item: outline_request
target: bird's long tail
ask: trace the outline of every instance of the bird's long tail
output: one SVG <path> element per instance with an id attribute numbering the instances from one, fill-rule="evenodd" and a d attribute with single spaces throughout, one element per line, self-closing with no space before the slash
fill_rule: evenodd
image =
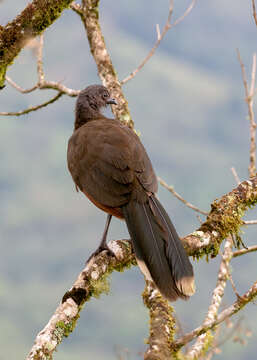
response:
<path id="1" fill-rule="evenodd" d="M 156 197 L 153 194 L 146 203 L 140 203 L 135 200 L 131 200 L 128 204 L 123 207 L 123 212 L 132 241 L 138 264 L 141 270 L 147 278 L 153 280 L 163 296 L 174 302 L 178 297 L 186 299 L 194 293 L 194 278 L 193 269 L 191 264 L 175 229 L 168 215 L 163 207 Z"/>

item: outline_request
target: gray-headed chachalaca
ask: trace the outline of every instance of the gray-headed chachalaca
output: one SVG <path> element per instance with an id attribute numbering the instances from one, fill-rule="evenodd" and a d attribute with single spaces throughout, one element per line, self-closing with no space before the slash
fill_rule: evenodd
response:
<path id="1" fill-rule="evenodd" d="M 101 243 L 95 253 L 108 248 L 106 241 L 107 233 L 112 215 L 125 220 L 130 234 L 138 265 L 147 278 L 153 280 L 160 291 L 167 299 L 174 301 L 179 297 L 185 299 L 194 293 L 194 278 L 192 266 L 173 225 L 168 215 L 155 195 L 157 191 L 157 180 L 150 160 L 138 136 L 129 128 L 116 119 L 110 119 L 101 114 L 101 109 L 110 104 L 116 104 L 116 100 L 111 98 L 107 89 L 100 85 L 93 85 L 88 87 L 79 94 L 76 105 L 75 128 L 68 145 L 68 167 L 77 188 L 82 192 L 99 208 L 108 213 L 107 221 Z"/>

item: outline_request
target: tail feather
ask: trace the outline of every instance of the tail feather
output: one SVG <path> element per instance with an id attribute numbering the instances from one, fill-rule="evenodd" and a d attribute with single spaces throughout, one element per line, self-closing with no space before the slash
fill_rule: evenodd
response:
<path id="1" fill-rule="evenodd" d="M 152 196 L 150 199 L 155 205 L 157 211 L 162 220 L 165 225 L 165 228 L 168 232 L 168 240 L 166 250 L 166 255 L 171 269 L 172 275 L 177 286 L 180 292 L 189 296 L 193 294 L 195 290 L 194 283 L 194 278 L 193 269 L 191 264 L 180 240 L 175 228 L 172 223 L 168 215 L 162 205 L 156 197 Z"/>
<path id="2" fill-rule="evenodd" d="M 123 207 L 123 212 L 132 241 L 139 267 L 146 276 L 154 281 L 162 294 L 171 301 L 175 301 L 179 297 L 185 299 L 194 293 L 193 278 L 193 269 L 175 229 L 170 220 L 166 212 L 158 200 L 152 195 L 148 202 L 142 203 L 133 200 Z"/>

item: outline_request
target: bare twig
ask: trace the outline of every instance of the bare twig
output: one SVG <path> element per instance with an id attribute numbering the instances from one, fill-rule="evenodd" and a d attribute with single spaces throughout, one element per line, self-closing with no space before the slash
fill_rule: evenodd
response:
<path id="1" fill-rule="evenodd" d="M 246 249 L 241 249 L 234 252 L 233 251 L 233 256 L 234 258 L 245 254 L 257 251 L 257 245 L 253 245 L 255 246 L 251 246 Z"/>
<path id="2" fill-rule="evenodd" d="M 32 111 L 35 111 L 48 105 L 53 103 L 58 100 L 61 96 L 65 94 L 74 97 L 79 94 L 80 90 L 74 90 L 67 87 L 58 82 L 50 81 L 46 81 L 43 69 L 43 34 L 41 34 L 40 37 L 37 49 L 37 70 L 38 80 L 36 84 L 32 87 L 28 89 L 24 89 L 17 84 L 10 78 L 6 75 L 6 79 L 10 85 L 14 87 L 18 91 L 24 94 L 33 92 L 38 89 L 52 89 L 58 91 L 57 95 L 52 98 L 46 102 L 39 105 L 30 107 L 24 110 L 16 112 L 0 112 L 0 115 L 5 116 L 18 116 L 26 114 Z"/>
<path id="3" fill-rule="evenodd" d="M 252 0 L 252 3 L 253 15 L 256 26 L 257 26 L 257 17 L 255 4 L 255 0 Z"/>
<path id="4" fill-rule="evenodd" d="M 246 220 L 242 222 L 244 223 L 242 224 L 247 225 L 256 225 L 257 224 L 257 220 Z"/>
<path id="5" fill-rule="evenodd" d="M 77 97 L 80 92 L 80 90 L 75 90 L 67 87 L 63 85 L 59 82 L 49 81 L 45 81 L 44 79 L 43 83 L 40 84 L 39 89 L 51 89 L 56 90 L 71 97 Z"/>
<path id="6" fill-rule="evenodd" d="M 158 179 L 159 183 L 175 196 L 178 199 L 182 202 L 188 207 L 204 215 L 208 215 L 208 212 L 202 210 L 198 208 L 184 199 L 184 198 L 175 191 L 173 187 L 168 185 L 162 178 L 158 177 Z"/>
<path id="7" fill-rule="evenodd" d="M 255 176 L 256 172 L 256 142 L 255 138 L 256 134 L 256 124 L 254 119 L 253 104 L 253 100 L 255 93 L 255 89 L 256 67 L 256 54 L 253 55 L 253 60 L 251 76 L 251 80 L 250 89 L 248 87 L 247 79 L 246 74 L 245 67 L 242 61 L 239 50 L 237 48 L 237 54 L 238 58 L 241 68 L 242 75 L 245 91 L 245 102 L 247 103 L 248 109 L 248 113 L 250 124 L 250 163 L 248 169 L 250 178 Z"/>
<path id="8" fill-rule="evenodd" d="M 207 331 L 212 329 L 217 325 L 221 323 L 235 314 L 239 311 L 246 305 L 257 297 L 257 280 L 248 291 L 241 297 L 236 300 L 232 305 L 228 307 L 220 313 L 217 317 L 212 319 L 209 323 L 204 326 L 205 325 L 202 325 L 198 327 L 189 333 L 179 339 L 175 342 L 175 345 L 179 348 L 183 346 L 190 341 L 204 333 L 208 332 Z"/>
<path id="9" fill-rule="evenodd" d="M 222 340 L 219 341 L 219 339 L 221 332 L 221 324 L 217 326 L 217 328 L 215 330 L 214 338 L 210 351 L 209 351 L 207 356 L 202 359 L 206 360 L 210 360 L 214 354 L 215 355 L 218 351 L 219 354 L 219 348 L 223 345 L 229 340 L 233 337 L 236 332 L 240 332 L 241 328 L 242 317 L 240 318 L 239 318 L 235 325 L 234 323 L 233 325 L 232 321 L 225 321 L 229 323 L 229 327 L 232 326 L 232 329 L 226 333 L 224 334 L 222 334 Z"/>
<path id="10" fill-rule="evenodd" d="M 233 167 L 231 167 L 231 171 L 234 177 L 237 184 L 238 186 L 240 184 L 240 180 L 237 173 L 235 168 Z"/>
<path id="11" fill-rule="evenodd" d="M 193 0 L 184 13 L 183 15 L 182 13 L 182 17 L 181 15 L 172 25 L 171 23 L 171 27 L 174 27 L 184 20 L 185 17 L 189 15 L 189 14 L 192 10 L 196 3 L 196 0 Z"/>
<path id="12" fill-rule="evenodd" d="M 206 316 L 203 322 L 202 327 L 208 327 L 209 323 L 213 321 L 217 316 L 218 311 L 221 304 L 222 297 L 223 297 L 226 284 L 230 274 L 229 268 L 229 264 L 232 258 L 232 251 L 233 241 L 230 235 L 225 242 L 223 256 L 222 254 L 222 259 L 220 265 L 216 287 L 213 291 L 211 305 L 210 305 Z M 187 359 L 194 359 L 198 358 L 206 347 L 210 342 L 210 336 L 207 336 L 209 332 L 205 332 L 198 337 L 197 340 L 187 354 Z"/>
<path id="13" fill-rule="evenodd" d="M 177 25 L 190 13 L 194 6 L 197 0 L 193 0 L 182 16 L 176 20 L 172 25 L 171 23 L 171 19 L 173 11 L 173 0 L 170 0 L 169 10 L 167 20 L 162 31 L 163 32 L 160 32 L 159 25 L 156 26 L 157 34 L 157 39 L 154 45 L 147 55 L 136 69 L 129 75 L 121 81 L 122 85 L 129 81 L 130 80 L 135 77 L 136 74 L 140 71 L 153 55 L 168 31 L 169 30 L 173 27 Z"/>
<path id="14" fill-rule="evenodd" d="M 38 82 L 39 88 L 44 81 L 43 63 L 43 52 L 44 38 L 42 33 L 39 38 L 39 42 L 37 54 L 37 68 L 38 78 Z"/>
<path id="15" fill-rule="evenodd" d="M 234 292 L 238 299 L 239 297 L 240 299 L 240 296 L 236 288 L 235 283 L 232 277 L 231 273 L 228 274 L 228 275 L 232 288 Z"/>
<path id="16" fill-rule="evenodd" d="M 6 77 L 6 81 L 13 87 L 20 92 L 24 94 L 32 92 L 38 88 L 38 85 L 37 84 L 32 87 L 28 89 L 24 89 L 15 83 L 12 79 L 7 76 Z"/>
<path id="17" fill-rule="evenodd" d="M 30 113 L 30 112 L 35 111 L 44 107 L 45 107 L 50 104 L 53 103 L 59 99 L 63 94 L 64 93 L 60 92 L 58 94 L 53 97 L 49 100 L 39 105 L 30 107 L 24 110 L 23 110 L 16 112 L 0 112 L 0 115 L 7 116 L 18 116 Z"/>

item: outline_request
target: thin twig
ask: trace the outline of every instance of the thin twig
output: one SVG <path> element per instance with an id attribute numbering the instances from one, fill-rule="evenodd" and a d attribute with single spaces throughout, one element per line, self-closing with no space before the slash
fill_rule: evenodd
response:
<path id="1" fill-rule="evenodd" d="M 159 25 L 156 26 L 157 34 L 157 39 L 154 45 L 147 55 L 136 69 L 129 75 L 121 81 L 122 85 L 129 81 L 130 80 L 135 77 L 136 74 L 140 71 L 153 55 L 168 31 L 169 30 L 173 27 L 177 25 L 190 13 L 194 6 L 197 0 L 193 0 L 182 16 L 176 20 L 173 24 L 171 24 L 171 20 L 173 12 L 173 0 L 170 0 L 169 10 L 167 20 L 161 33 L 160 34 Z"/>
<path id="2" fill-rule="evenodd" d="M 224 293 L 227 281 L 230 275 L 229 264 L 232 258 L 232 253 L 233 241 L 230 235 L 226 241 L 224 246 L 224 250 L 221 261 L 219 270 L 218 275 L 217 283 L 212 295 L 211 305 L 210 305 L 206 316 L 203 322 L 202 326 L 207 327 L 210 322 L 217 317 L 217 315 Z M 210 341 L 206 331 L 205 333 L 200 335 L 195 343 L 192 347 L 187 354 L 187 359 L 197 359 L 201 354 L 206 346 L 206 343 Z"/>
<path id="3" fill-rule="evenodd" d="M 237 184 L 238 186 L 240 184 L 240 180 L 237 173 L 235 168 L 233 167 L 231 167 L 231 171 L 234 177 Z"/>
<path id="4" fill-rule="evenodd" d="M 250 161 L 248 169 L 250 178 L 255 176 L 256 172 L 256 142 L 255 138 L 256 134 L 256 124 L 254 119 L 253 104 L 253 100 L 255 93 L 255 89 L 256 67 L 256 54 L 253 55 L 253 61 L 252 65 L 251 78 L 250 89 L 249 91 L 246 74 L 245 67 L 242 61 L 239 50 L 237 48 L 237 54 L 241 69 L 243 82 L 245 90 L 245 101 L 248 107 L 248 113 L 250 125 Z"/>
<path id="5" fill-rule="evenodd" d="M 28 89 L 24 89 L 15 83 L 10 77 L 6 76 L 6 81 L 13 87 L 20 92 L 24 94 L 33 92 L 35 90 L 39 87 L 38 86 L 37 84 L 32 87 Z"/>
<path id="6" fill-rule="evenodd" d="M 56 90 L 65 94 L 71 97 L 75 97 L 78 96 L 81 90 L 76 90 L 69 88 L 65 86 L 59 82 L 50 81 L 46 81 L 44 80 L 42 84 L 38 87 L 41 89 L 51 89 Z"/>
<path id="7" fill-rule="evenodd" d="M 190 341 L 202 334 L 207 332 L 208 330 L 212 329 L 216 326 L 232 316 L 242 309 L 245 305 L 254 300 L 257 296 L 257 280 L 248 291 L 241 297 L 236 300 L 232 305 L 228 307 L 220 313 L 217 317 L 212 319 L 206 326 L 202 325 L 196 328 L 192 331 L 184 336 L 178 339 L 175 343 L 175 345 L 179 348 L 183 346 Z"/>
<path id="8" fill-rule="evenodd" d="M 43 34 L 41 34 L 39 40 L 39 42 L 37 54 L 37 65 L 38 81 L 38 85 L 40 88 L 40 84 L 43 84 L 44 80 L 43 62 L 43 51 L 44 39 Z"/>
<path id="9" fill-rule="evenodd" d="M 195 5 L 196 1 L 197 0 L 193 0 L 184 13 L 183 15 L 182 13 L 182 17 L 181 15 L 172 25 L 171 23 L 171 27 L 174 27 L 184 20 L 185 17 L 188 16 L 188 15 L 192 10 Z"/>
<path id="10" fill-rule="evenodd" d="M 257 251 L 257 245 L 253 245 L 255 246 L 251 246 L 246 249 L 241 249 L 234 252 L 233 251 L 233 256 L 234 258 L 245 254 Z"/>
<path id="11" fill-rule="evenodd" d="M 175 196 L 178 199 L 182 202 L 188 207 L 204 215 L 208 215 L 208 212 L 202 210 L 198 208 L 184 199 L 184 198 L 175 191 L 173 187 L 168 185 L 162 178 L 158 177 L 158 179 L 159 183 Z"/>
<path id="12" fill-rule="evenodd" d="M 252 3 L 253 15 L 256 26 L 257 26 L 257 17 L 255 4 L 255 0 L 252 0 Z"/>
<path id="13" fill-rule="evenodd" d="M 243 225 L 256 225 L 257 224 L 257 220 L 245 220 L 247 221 L 243 221 Z"/>
<path id="14" fill-rule="evenodd" d="M 240 296 L 236 288 L 235 283 L 232 277 L 231 273 L 228 273 L 228 276 L 233 290 L 235 294 L 239 299 L 240 297 Z"/>
<path id="15" fill-rule="evenodd" d="M 221 332 L 221 327 L 220 325 L 216 328 L 215 333 L 215 338 L 212 345 L 210 350 L 208 354 L 204 359 L 206 360 L 210 360 L 215 353 L 217 353 L 217 350 L 229 340 L 231 339 L 234 334 L 238 331 L 239 332 L 241 328 L 241 324 L 243 317 L 239 318 L 235 325 L 233 323 L 233 328 L 222 336 L 222 340 L 220 341 L 218 341 L 220 332 Z M 217 334 L 217 330 L 218 332 L 218 336 L 216 336 Z M 232 324 L 231 320 L 230 323 Z"/>
<path id="16" fill-rule="evenodd" d="M 57 100 L 64 94 L 74 97 L 80 93 L 80 90 L 75 90 L 67 87 L 63 85 L 59 82 L 50 81 L 46 81 L 43 69 L 43 43 L 44 45 L 43 35 L 40 35 L 40 39 L 38 43 L 37 52 L 37 70 L 38 80 L 36 84 L 32 87 L 28 89 L 24 89 L 17 84 L 10 78 L 7 75 L 6 78 L 7 82 L 18 91 L 23 94 L 30 93 L 38 89 L 42 90 L 43 89 L 52 89 L 58 91 L 57 95 L 52 98 L 46 102 L 39 105 L 27 108 L 27 109 L 16 112 L 0 112 L 0 115 L 5 116 L 18 116 L 26 114 L 32 111 L 35 111 L 41 108 L 53 103 Z"/>
<path id="17" fill-rule="evenodd" d="M 0 115 L 5 116 L 18 116 L 30 113 L 30 112 L 35 111 L 41 108 L 45 107 L 50 104 L 53 103 L 59 99 L 63 94 L 64 93 L 60 92 L 58 94 L 53 97 L 49 100 L 39 105 L 30 107 L 24 110 L 23 110 L 16 112 L 0 112 Z"/>

